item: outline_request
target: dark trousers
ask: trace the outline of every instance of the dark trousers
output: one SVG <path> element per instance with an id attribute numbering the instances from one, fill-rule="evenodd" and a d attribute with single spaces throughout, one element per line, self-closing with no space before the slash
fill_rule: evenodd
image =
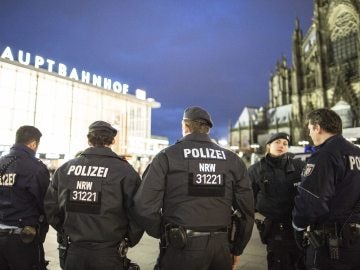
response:
<path id="1" fill-rule="evenodd" d="M 298 248 L 295 242 L 292 229 L 290 225 L 280 228 L 277 224 L 273 224 L 268 236 L 266 239 L 267 249 L 267 254 L 268 270 L 305 270 L 304 255 Z"/>
<path id="2" fill-rule="evenodd" d="M 68 250 L 66 259 L 65 264 L 65 270 L 123 270 L 123 260 L 119 255 L 116 247 L 110 248 L 110 247 L 98 249 L 91 249 L 83 247 L 76 246 L 75 244 L 71 244 Z"/>
<path id="3" fill-rule="evenodd" d="M 169 246 L 160 260 L 162 270 L 230 270 L 232 265 L 227 233 L 219 233 L 206 236 L 202 236 L 188 237 L 187 244 L 183 249 L 179 249 Z"/>
<path id="4" fill-rule="evenodd" d="M 29 243 L 23 243 L 18 234 L 12 235 L 4 235 L 0 236 L 0 270 L 42 270 L 46 269 L 44 260 L 43 247 L 41 242 L 36 238 L 33 242 Z"/>
<path id="5" fill-rule="evenodd" d="M 311 246 L 308 246 L 306 252 L 306 266 L 308 270 L 360 270 L 360 237 L 356 238 L 351 241 L 349 246 L 345 247 L 340 247 L 339 254 L 339 260 L 330 259 L 329 254 L 328 246 L 326 245 L 319 248 L 315 249 Z"/>

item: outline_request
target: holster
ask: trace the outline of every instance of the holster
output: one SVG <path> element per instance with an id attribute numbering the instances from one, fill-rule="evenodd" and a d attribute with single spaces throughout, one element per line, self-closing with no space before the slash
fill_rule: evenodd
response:
<path id="1" fill-rule="evenodd" d="M 140 268 L 138 264 L 134 263 L 132 263 L 130 259 L 127 258 L 127 254 L 129 246 L 128 239 L 126 238 L 124 238 L 119 245 L 118 249 L 118 253 L 121 258 L 123 262 L 123 269 L 126 270 L 140 270 Z"/>
<path id="2" fill-rule="evenodd" d="M 64 233 L 57 233 L 57 241 L 59 245 L 58 244 L 59 255 L 59 259 L 60 267 L 63 269 L 65 266 L 65 264 L 67 253 L 69 246 L 70 245 L 68 236 Z"/>
<path id="3" fill-rule="evenodd" d="M 357 229 L 356 224 L 348 224 L 344 226 L 342 230 L 342 246 L 346 248 L 348 248 L 358 241 L 359 241 L 360 235 L 360 228 L 358 228 Z"/>
<path id="4" fill-rule="evenodd" d="M 272 221 L 268 219 L 263 220 L 255 219 L 255 223 L 257 228 L 259 232 L 260 239 L 263 244 L 267 244 L 267 238 L 269 235 L 271 231 L 272 225 Z"/>
<path id="5" fill-rule="evenodd" d="M 140 270 L 140 266 L 138 264 L 130 262 L 132 261 L 126 257 L 121 259 L 123 259 L 123 269 L 126 270 Z"/>
<path id="6" fill-rule="evenodd" d="M 316 249 L 324 245 L 325 243 L 325 237 L 323 233 L 319 233 L 318 231 L 307 231 L 305 234 L 305 238 L 307 239 L 309 244 L 314 248 Z"/>
<path id="7" fill-rule="evenodd" d="M 37 231 L 35 227 L 30 226 L 27 226 L 23 227 L 20 233 L 20 239 L 21 239 L 23 243 L 29 243 L 33 242 L 37 234 Z"/>
<path id="8" fill-rule="evenodd" d="M 172 225 L 168 224 L 165 228 L 165 234 L 167 243 L 174 248 L 178 249 L 182 249 L 186 246 L 187 242 L 187 236 L 186 231 L 183 227 L 179 226 L 173 227 Z"/>
<path id="9" fill-rule="evenodd" d="M 231 224 L 229 229 L 228 230 L 229 236 L 228 234 L 229 241 L 230 243 L 234 243 L 239 239 L 241 239 L 244 235 L 245 231 L 246 221 L 245 219 L 239 210 L 235 210 L 232 215 L 231 218 Z"/>

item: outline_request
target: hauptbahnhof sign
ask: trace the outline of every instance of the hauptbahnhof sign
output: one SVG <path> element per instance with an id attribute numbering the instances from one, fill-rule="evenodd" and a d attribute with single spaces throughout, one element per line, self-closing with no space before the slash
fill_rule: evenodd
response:
<path id="1" fill-rule="evenodd" d="M 111 90 L 117 93 L 127 94 L 129 90 L 129 85 L 118 81 L 113 81 L 110 79 L 99 75 L 93 74 L 84 70 L 79 71 L 75 67 L 69 68 L 63 63 L 58 63 L 51 59 L 48 59 L 38 55 L 32 56 L 29 52 L 25 52 L 22 50 L 18 50 L 17 54 L 14 54 L 11 48 L 8 46 L 2 51 L 1 58 L 19 62 L 20 64 L 27 65 L 32 65 L 36 68 L 40 68 L 45 69 L 49 72 L 56 72 L 59 76 L 66 77 L 89 84 Z"/>

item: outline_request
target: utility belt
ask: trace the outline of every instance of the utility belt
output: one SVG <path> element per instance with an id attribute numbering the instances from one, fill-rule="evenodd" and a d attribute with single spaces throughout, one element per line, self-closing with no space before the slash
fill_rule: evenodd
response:
<path id="1" fill-rule="evenodd" d="M 12 228 L 0 229 L 0 236 L 6 236 L 15 235 L 19 235 L 19 236 L 23 243 L 32 243 L 38 233 L 36 227 L 30 226 L 24 226 L 26 227 L 18 228 Z"/>
<path id="2" fill-rule="evenodd" d="M 360 223 L 349 223 L 341 225 L 335 223 L 332 225 L 318 225 L 313 228 L 310 227 L 310 230 L 306 231 L 305 236 L 311 246 L 316 249 L 323 246 L 327 246 L 329 250 L 329 254 L 330 258 L 335 260 L 339 259 L 340 254 L 340 248 L 345 246 L 345 248 L 350 246 L 352 241 L 360 239 Z"/>
<path id="3" fill-rule="evenodd" d="M 200 230 L 185 229 L 184 227 L 170 224 L 166 224 L 168 225 L 165 225 L 165 245 L 166 247 L 170 245 L 171 246 L 175 248 L 180 249 L 184 248 L 187 244 L 188 238 L 206 236 L 210 236 L 220 234 L 228 234 L 228 228 L 226 227 L 213 230 L 204 231 Z"/>

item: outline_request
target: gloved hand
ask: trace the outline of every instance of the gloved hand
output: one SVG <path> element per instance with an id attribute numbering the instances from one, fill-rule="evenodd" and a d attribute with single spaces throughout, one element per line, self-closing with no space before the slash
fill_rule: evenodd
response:
<path id="1" fill-rule="evenodd" d="M 304 251 L 306 246 L 306 240 L 304 236 L 305 232 L 305 230 L 303 230 L 299 231 L 294 229 L 293 231 L 294 233 L 294 237 L 297 247 L 302 251 Z"/>

